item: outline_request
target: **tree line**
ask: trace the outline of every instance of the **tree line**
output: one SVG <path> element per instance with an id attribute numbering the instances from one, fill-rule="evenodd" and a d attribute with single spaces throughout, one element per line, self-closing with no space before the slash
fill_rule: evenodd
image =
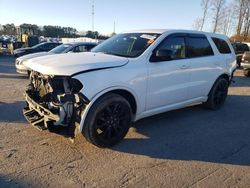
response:
<path id="1" fill-rule="evenodd" d="M 210 31 L 224 34 L 229 36 L 233 36 L 234 39 L 244 41 L 250 41 L 250 0 L 235 0 L 229 4 L 227 0 L 201 0 L 202 15 L 195 20 L 194 27 L 195 29 L 203 31 Z"/>
<path id="2" fill-rule="evenodd" d="M 46 37 L 59 38 L 68 38 L 85 37 L 103 39 L 109 38 L 108 37 L 100 34 L 99 32 L 95 31 L 87 31 L 87 32 L 83 34 L 79 34 L 77 30 L 76 29 L 71 27 L 67 27 L 55 26 L 47 25 L 40 27 L 38 25 L 34 24 L 28 24 L 24 23 L 17 27 L 13 24 L 6 24 L 1 26 L 0 29 L 0 35 L 19 35 L 24 34 L 42 36 Z"/>

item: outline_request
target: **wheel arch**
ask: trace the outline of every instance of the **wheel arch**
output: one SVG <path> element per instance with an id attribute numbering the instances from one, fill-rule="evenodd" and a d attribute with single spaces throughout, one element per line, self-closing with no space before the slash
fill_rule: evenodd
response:
<path id="1" fill-rule="evenodd" d="M 135 93 L 129 89 L 128 88 L 120 87 L 113 87 L 104 90 L 95 95 L 90 101 L 90 102 L 86 107 L 82 115 L 80 125 L 80 132 L 82 132 L 85 120 L 88 113 L 90 109 L 97 100 L 101 97 L 109 93 L 114 93 L 120 95 L 126 99 L 129 103 L 130 104 L 132 109 L 133 115 L 135 117 L 137 112 L 138 106 L 137 97 Z"/>
<path id="2" fill-rule="evenodd" d="M 123 97 L 128 101 L 131 106 L 133 114 L 136 114 L 137 110 L 137 105 L 136 100 L 133 94 L 130 92 L 126 90 L 122 89 L 115 89 L 117 90 L 113 90 L 106 93 L 106 94 L 111 93 L 117 94 L 122 96 Z"/>
<path id="3" fill-rule="evenodd" d="M 213 83 L 217 83 L 216 82 L 219 78 L 223 78 L 227 80 L 229 83 L 230 81 L 230 76 L 226 73 L 225 73 L 221 75 L 216 79 L 217 80 Z"/>
<path id="4" fill-rule="evenodd" d="M 218 79 L 219 80 L 221 78 L 223 78 L 227 80 L 229 84 L 230 82 L 230 78 L 229 74 L 225 73 L 224 73 L 220 75 L 214 82 L 212 86 L 209 91 L 208 95 L 206 96 L 209 96 L 214 86 Z"/>

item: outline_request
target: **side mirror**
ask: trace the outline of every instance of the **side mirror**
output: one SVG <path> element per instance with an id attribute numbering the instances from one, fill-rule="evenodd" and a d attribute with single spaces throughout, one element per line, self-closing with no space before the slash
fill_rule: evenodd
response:
<path id="1" fill-rule="evenodd" d="M 162 50 L 157 50 L 155 53 L 155 58 L 160 61 L 168 61 L 173 60 L 173 52 L 171 50 L 161 49 Z"/>

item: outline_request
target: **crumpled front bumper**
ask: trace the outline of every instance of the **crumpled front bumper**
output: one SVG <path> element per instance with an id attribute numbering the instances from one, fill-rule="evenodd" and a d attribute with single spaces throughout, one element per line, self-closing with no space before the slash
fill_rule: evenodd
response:
<path id="1" fill-rule="evenodd" d="M 59 120 L 60 118 L 58 114 L 55 114 L 48 109 L 44 108 L 43 106 L 39 104 L 31 98 L 27 92 L 25 92 L 24 96 L 28 106 L 23 109 L 23 113 L 28 122 L 33 126 L 39 129 L 40 130 L 44 130 L 49 128 L 50 123 L 54 121 L 54 122 Z"/>

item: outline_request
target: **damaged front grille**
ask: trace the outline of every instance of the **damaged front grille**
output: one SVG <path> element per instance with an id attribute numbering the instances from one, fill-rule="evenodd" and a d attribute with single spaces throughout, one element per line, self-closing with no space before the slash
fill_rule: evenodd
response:
<path id="1" fill-rule="evenodd" d="M 47 129 L 54 132 L 62 129 L 67 130 L 69 136 L 74 137 L 76 130 L 77 126 L 80 122 L 81 113 L 85 106 L 88 102 L 84 96 L 80 92 L 83 86 L 79 81 L 70 77 L 49 76 L 45 76 L 37 72 L 31 72 L 30 79 L 30 83 L 25 93 L 27 105 L 24 109 L 24 114 L 26 118 L 32 125 L 41 130 Z"/>

